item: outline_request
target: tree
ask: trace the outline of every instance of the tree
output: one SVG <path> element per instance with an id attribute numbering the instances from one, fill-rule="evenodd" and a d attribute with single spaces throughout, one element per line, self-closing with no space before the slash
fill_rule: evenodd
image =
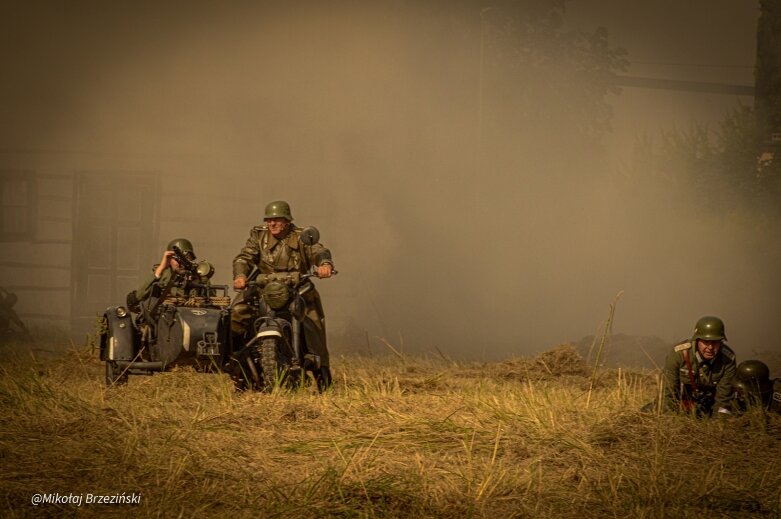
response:
<path id="1" fill-rule="evenodd" d="M 761 189 L 768 190 L 776 195 L 781 194 L 781 3 L 777 0 L 760 0 L 760 14 L 757 31 L 757 51 L 755 77 L 755 113 L 758 138 L 759 162 L 756 175 L 757 183 Z"/>
<path id="2" fill-rule="evenodd" d="M 735 208 L 739 206 L 771 212 L 777 210 L 781 189 L 781 3 L 776 0 L 758 0 L 761 10 L 757 30 L 755 102 L 753 107 L 741 106 L 725 115 L 715 132 L 696 125 L 690 130 L 672 130 L 663 132 L 660 145 L 655 146 L 649 140 L 639 143 L 636 156 L 643 159 L 635 164 L 636 172 L 644 174 L 647 179 L 669 186 L 672 176 L 682 192 L 695 192 L 710 199 L 724 201 L 726 207 Z"/>
<path id="3" fill-rule="evenodd" d="M 760 133 L 769 139 L 771 134 L 781 132 L 781 3 L 777 0 L 759 0 L 761 12 L 758 23 L 757 38 L 755 101 L 756 118 Z"/>
<path id="4" fill-rule="evenodd" d="M 618 93 L 614 78 L 617 72 L 624 71 L 628 65 L 625 49 L 609 46 L 607 29 L 601 27 L 591 32 L 570 28 L 565 23 L 566 0 L 501 0 L 494 3 L 489 10 L 485 10 L 486 66 L 486 108 L 496 128 L 505 130 L 533 128 L 546 141 L 552 136 L 570 136 L 588 146 L 593 145 L 609 130 L 612 112 L 606 98 L 609 93 Z M 490 130 L 490 122 L 485 126 Z"/>

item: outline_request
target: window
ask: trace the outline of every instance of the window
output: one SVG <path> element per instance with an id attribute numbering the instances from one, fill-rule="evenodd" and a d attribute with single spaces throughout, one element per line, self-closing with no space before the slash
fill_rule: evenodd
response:
<path id="1" fill-rule="evenodd" d="M 17 171 L 0 171 L 0 241 L 19 241 L 32 239 L 34 228 L 34 205 L 35 199 L 33 175 L 31 172 Z"/>

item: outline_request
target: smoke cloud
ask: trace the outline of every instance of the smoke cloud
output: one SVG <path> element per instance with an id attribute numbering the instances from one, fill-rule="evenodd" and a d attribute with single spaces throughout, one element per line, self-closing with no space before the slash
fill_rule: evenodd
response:
<path id="1" fill-rule="evenodd" d="M 596 332 L 620 291 L 614 330 L 673 340 L 688 336 L 700 315 L 721 315 L 735 349 L 778 348 L 773 321 L 780 311 L 778 217 L 725 207 L 721 213 L 704 209 L 722 203 L 631 176 L 629 150 L 635 137 L 648 131 L 654 112 L 669 108 L 648 106 L 634 122 L 619 114 L 623 94 L 607 96 L 616 116 L 613 134 L 584 142 L 579 129 L 565 125 L 577 83 L 535 94 L 533 111 L 517 109 L 527 70 L 503 74 L 492 59 L 503 51 L 487 31 L 498 14 L 475 2 L 414 3 L 398 1 L 368 8 L 365 2 L 196 4 L 189 2 L 178 7 L 132 2 L 61 4 L 54 2 L 5 9 L 3 61 L 12 65 L 2 88 L 2 148 L 11 150 L 54 151 L 82 152 L 90 166 L 111 168 L 129 156 L 160 157 L 160 175 L 170 166 L 191 172 L 181 192 L 196 194 L 209 189 L 219 204 L 224 240 L 236 246 L 207 250 L 218 267 L 217 281 L 230 282 L 230 263 L 270 199 L 290 200 L 297 223 L 317 225 L 341 272 L 334 279 L 320 282 L 335 352 L 364 347 L 366 335 L 377 349 L 379 336 L 410 351 L 441 351 L 454 356 L 488 359 L 529 353 Z M 593 31 L 604 20 L 575 7 L 569 24 Z M 193 228 L 188 235 L 197 243 L 217 240 Z M 610 20 L 621 34 L 621 21 L 614 15 Z"/>

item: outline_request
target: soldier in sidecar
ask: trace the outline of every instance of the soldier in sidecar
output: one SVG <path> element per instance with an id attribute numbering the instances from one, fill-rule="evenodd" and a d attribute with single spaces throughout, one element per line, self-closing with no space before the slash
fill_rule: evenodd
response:
<path id="1" fill-rule="evenodd" d="M 109 386 L 126 383 L 130 374 L 148 375 L 175 366 L 190 365 L 201 371 L 219 371 L 230 356 L 230 299 L 227 286 L 209 284 L 215 269 L 206 261 L 197 262 L 192 244 L 188 239 L 178 238 L 169 243 L 159 265 L 155 265 L 154 274 L 127 296 L 127 305 L 108 307 L 103 316 L 104 326 L 100 336 L 100 359 L 106 362 L 106 382 Z"/>

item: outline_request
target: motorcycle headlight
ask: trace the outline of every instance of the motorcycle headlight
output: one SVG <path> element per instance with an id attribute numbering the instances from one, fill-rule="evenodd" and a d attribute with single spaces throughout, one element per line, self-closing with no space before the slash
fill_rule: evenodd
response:
<path id="1" fill-rule="evenodd" d="M 262 296 L 267 305 L 271 308 L 275 310 L 283 308 L 289 299 L 289 289 L 285 284 L 276 281 L 272 281 L 265 286 L 262 291 Z"/>
<path id="2" fill-rule="evenodd" d="M 117 317 L 122 318 L 126 316 L 127 315 L 127 311 L 125 307 L 121 306 L 118 306 L 116 309 L 116 313 Z"/>

